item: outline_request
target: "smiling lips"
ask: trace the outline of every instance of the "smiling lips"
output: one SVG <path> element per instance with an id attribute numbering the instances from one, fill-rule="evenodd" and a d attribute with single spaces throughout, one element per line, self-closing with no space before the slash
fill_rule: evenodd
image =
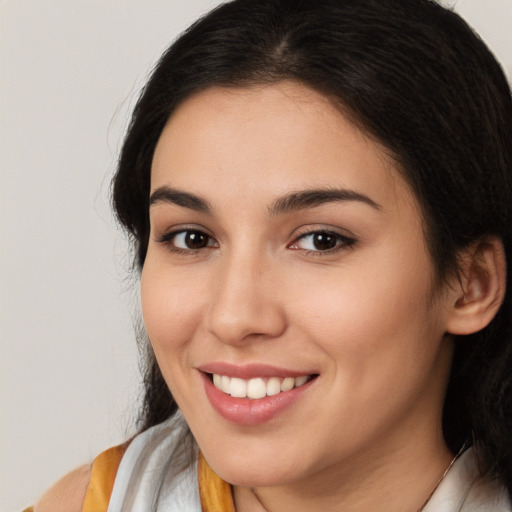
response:
<path id="1" fill-rule="evenodd" d="M 233 365 L 228 363 L 212 363 L 198 368 L 202 377 L 205 393 L 213 408 L 226 420 L 239 425 L 250 426 L 256 426 L 271 420 L 279 416 L 299 401 L 301 396 L 316 382 L 319 375 L 317 372 L 303 373 L 270 366 L 257 364 L 242 366 Z"/>
<path id="2" fill-rule="evenodd" d="M 287 377 L 283 378 L 275 377 L 266 378 L 256 377 L 258 378 L 245 379 L 217 374 L 213 374 L 213 384 L 219 390 L 233 397 L 238 398 L 261 399 L 267 396 L 274 396 L 301 386 L 311 379 L 311 375 L 305 375 L 297 377 Z"/>

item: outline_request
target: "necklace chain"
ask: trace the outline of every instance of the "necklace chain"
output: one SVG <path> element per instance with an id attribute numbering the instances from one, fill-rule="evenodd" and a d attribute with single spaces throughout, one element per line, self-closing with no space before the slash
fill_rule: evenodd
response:
<path id="1" fill-rule="evenodd" d="M 416 512 L 422 512 L 443 480 L 461 454 L 462 454 L 466 447 L 466 444 L 464 444 L 459 451 L 453 458 L 441 477 L 430 493 L 425 501 L 421 506 Z"/>
<path id="2" fill-rule="evenodd" d="M 464 444 L 459 451 L 453 458 L 448 466 L 432 490 L 423 504 L 418 508 L 416 512 L 422 512 L 443 480 L 459 457 L 464 451 L 466 447 L 466 444 Z M 251 489 L 252 492 L 256 499 L 265 511 L 267 510 L 260 497 L 256 491 L 256 489 Z"/>

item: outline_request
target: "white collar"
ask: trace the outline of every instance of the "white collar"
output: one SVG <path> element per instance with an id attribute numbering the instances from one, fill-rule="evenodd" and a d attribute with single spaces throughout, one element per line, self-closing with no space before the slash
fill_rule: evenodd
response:
<path id="1" fill-rule="evenodd" d="M 175 416 L 165 422 L 142 433 L 131 442 L 121 462 L 116 478 L 107 512 L 156 512 L 162 510 L 169 512 L 201 512 L 201 508 L 197 478 L 197 449 L 182 414 L 178 412 Z M 457 459 L 445 476 L 424 508 L 422 512 L 512 512 L 512 507 L 506 490 L 498 481 L 485 480 L 479 476 L 474 450 L 470 448 Z"/>
<path id="2" fill-rule="evenodd" d="M 474 451 L 471 447 L 459 457 L 443 479 L 422 512 L 511 512 L 512 508 L 505 488 L 496 480 L 480 478 Z"/>

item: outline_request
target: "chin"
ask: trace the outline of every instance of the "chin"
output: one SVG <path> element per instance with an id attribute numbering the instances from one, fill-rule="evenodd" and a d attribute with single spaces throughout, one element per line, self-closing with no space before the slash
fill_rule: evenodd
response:
<path id="1" fill-rule="evenodd" d="M 289 463 L 291 458 L 276 456 L 269 458 L 258 457 L 257 460 L 251 457 L 241 454 L 233 460 L 222 456 L 218 459 L 214 457 L 209 463 L 213 470 L 224 480 L 234 486 L 247 487 L 269 487 L 289 484 L 301 479 L 302 472 L 298 464 Z"/>
<path id="2" fill-rule="evenodd" d="M 290 484 L 296 480 L 298 475 L 284 475 L 277 471 L 263 471 L 264 475 L 262 473 L 261 466 L 257 470 L 245 468 L 229 470 L 222 474 L 218 473 L 221 478 L 230 484 L 234 486 L 251 488 L 266 487 L 272 487 Z"/>

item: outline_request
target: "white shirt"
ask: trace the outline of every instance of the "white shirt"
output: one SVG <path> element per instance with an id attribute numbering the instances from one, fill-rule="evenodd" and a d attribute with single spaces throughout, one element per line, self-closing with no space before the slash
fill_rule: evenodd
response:
<path id="1" fill-rule="evenodd" d="M 201 508 L 197 477 L 197 447 L 188 431 L 186 423 L 180 412 L 169 420 L 142 433 L 132 441 L 122 459 L 117 474 L 109 505 L 108 512 L 201 512 Z M 473 451 L 469 449 L 459 457 L 445 476 L 424 508 L 422 512 L 512 512 L 512 507 L 506 491 L 499 482 L 480 480 Z"/>

